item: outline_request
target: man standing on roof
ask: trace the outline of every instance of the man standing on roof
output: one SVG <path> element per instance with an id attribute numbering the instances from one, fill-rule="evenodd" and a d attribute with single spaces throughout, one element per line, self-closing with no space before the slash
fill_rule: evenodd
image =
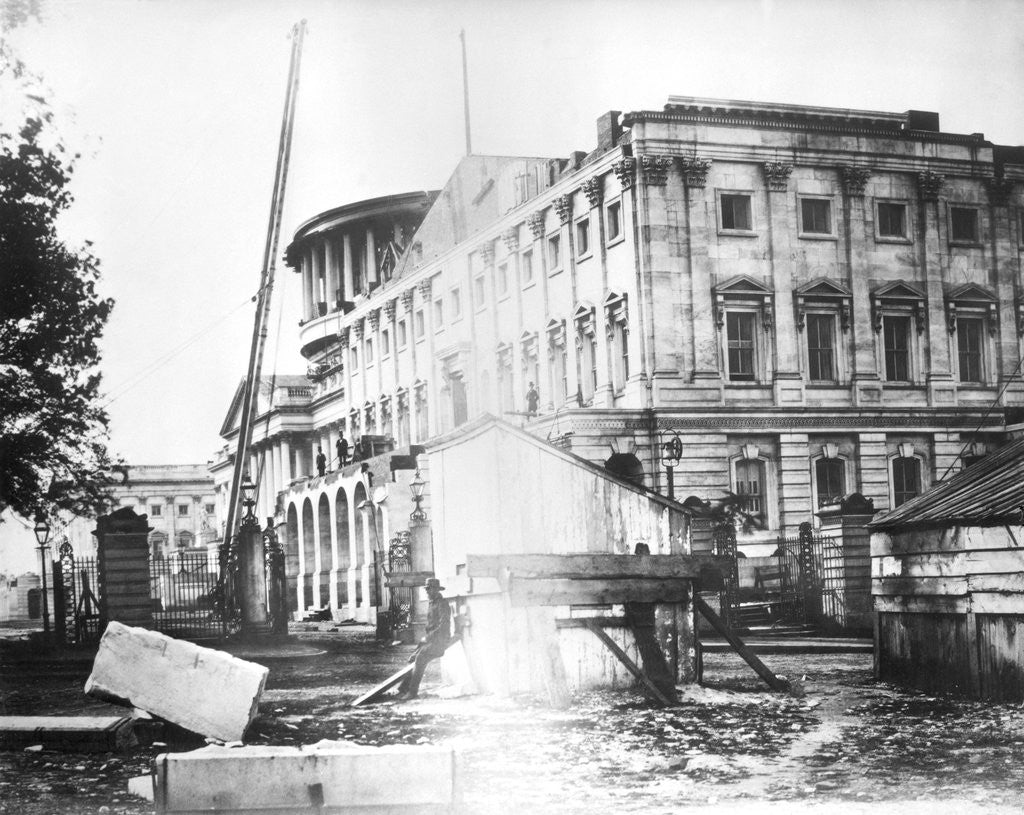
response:
<path id="1" fill-rule="evenodd" d="M 437 578 L 428 578 L 424 587 L 429 599 L 426 634 L 424 639 L 410 661 L 415 661 L 414 671 L 404 679 L 400 688 L 399 699 L 414 699 L 418 694 L 418 689 L 424 673 L 428 664 L 443 655 L 451 640 L 451 612 L 447 600 L 440 594 L 444 589 Z"/>

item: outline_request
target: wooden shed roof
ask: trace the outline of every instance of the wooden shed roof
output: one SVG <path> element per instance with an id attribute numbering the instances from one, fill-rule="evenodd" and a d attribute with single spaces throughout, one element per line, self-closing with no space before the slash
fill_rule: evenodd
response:
<path id="1" fill-rule="evenodd" d="M 868 526 L 872 531 L 892 531 L 925 528 L 942 528 L 956 526 L 991 526 L 1024 522 L 1024 437 L 1010 443 L 954 476 L 901 506 L 871 522 Z"/>

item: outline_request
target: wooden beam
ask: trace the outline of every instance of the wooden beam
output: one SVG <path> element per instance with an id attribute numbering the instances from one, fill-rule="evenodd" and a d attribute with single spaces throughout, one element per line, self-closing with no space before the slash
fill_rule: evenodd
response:
<path id="1" fill-rule="evenodd" d="M 425 585 L 428 578 L 434 577 L 433 571 L 396 571 L 394 572 L 384 572 L 386 586 L 390 588 L 398 588 L 400 587 L 411 588 L 421 587 Z"/>
<path id="2" fill-rule="evenodd" d="M 544 683 L 552 707 L 556 709 L 567 709 L 571 703 L 566 670 L 562 659 L 557 630 L 551 611 L 536 607 L 525 610 L 531 646 L 539 662 Z"/>
<path id="3" fill-rule="evenodd" d="M 658 688 L 613 640 L 609 636 L 596 621 L 597 618 L 583 618 L 588 629 L 593 632 L 627 669 L 635 677 L 639 680 L 649 695 L 656 701 L 665 707 L 673 705 L 662 693 Z"/>
<path id="4" fill-rule="evenodd" d="M 557 628 L 561 629 L 582 628 L 589 628 L 588 620 L 593 620 L 595 624 L 602 628 L 629 628 L 629 623 L 625 616 L 595 616 L 591 617 L 581 617 L 557 618 L 555 622 Z"/>
<path id="5" fill-rule="evenodd" d="M 415 665 L 411 663 L 406 665 L 383 681 L 355 699 L 349 705 L 355 707 L 368 703 L 376 701 L 381 696 L 390 689 L 401 682 L 404 678 L 414 670 Z"/>
<path id="6" fill-rule="evenodd" d="M 517 577 L 529 578 L 596 579 L 627 579 L 634 578 L 694 580 L 712 575 L 728 568 L 730 561 L 728 557 L 704 554 L 692 555 L 621 555 L 605 553 L 575 553 L 571 554 L 477 555 L 467 555 L 467 573 L 473 577 L 498 577 L 502 569 L 507 569 Z"/>
<path id="7" fill-rule="evenodd" d="M 647 603 L 661 602 L 666 603 L 685 602 L 689 600 L 691 581 L 684 579 L 642 578 L 638 579 L 542 579 L 524 578 L 514 574 L 508 588 L 512 607 L 579 605 L 598 605 L 619 604 L 632 601 Z"/>
<path id="8" fill-rule="evenodd" d="M 736 635 L 707 604 L 698 594 L 693 597 L 694 607 L 703 615 L 717 632 L 724 637 L 733 648 L 773 690 L 787 692 L 791 689 L 788 681 L 780 678 L 764 665 L 748 646 L 741 641 Z"/>

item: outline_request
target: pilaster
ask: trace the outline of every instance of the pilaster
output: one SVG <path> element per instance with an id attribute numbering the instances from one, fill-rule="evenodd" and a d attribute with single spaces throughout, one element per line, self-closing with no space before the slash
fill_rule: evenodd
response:
<path id="1" fill-rule="evenodd" d="M 812 515 L 808 433 L 781 433 L 779 437 L 780 461 L 779 497 L 781 515 L 780 522 L 784 528 L 791 531 L 796 529 L 803 521 L 810 521 Z"/>
<path id="2" fill-rule="evenodd" d="M 944 182 L 943 176 L 926 171 L 918 176 L 921 214 L 921 266 L 927 299 L 926 310 L 927 325 L 925 329 L 927 352 L 920 355 L 927 360 L 926 378 L 929 404 L 940 407 L 952 405 L 957 397 L 953 380 L 944 308 L 945 301 L 943 284 L 947 277 L 948 253 L 940 195 Z"/>
<path id="3" fill-rule="evenodd" d="M 873 501 L 876 511 L 887 511 L 890 505 L 889 496 L 889 468 L 885 433 L 860 433 L 858 437 L 858 446 L 860 481 L 860 493 Z"/>
<path id="4" fill-rule="evenodd" d="M 842 171 L 844 180 L 844 233 L 847 270 L 847 284 L 852 292 L 850 335 L 852 346 L 852 392 L 854 404 L 860 406 L 880 404 L 882 391 L 877 366 L 875 351 L 875 334 L 872 325 L 868 260 L 866 254 L 870 241 L 866 233 L 866 207 L 863 193 L 867 178 L 853 171 L 865 168 L 843 167 Z"/>

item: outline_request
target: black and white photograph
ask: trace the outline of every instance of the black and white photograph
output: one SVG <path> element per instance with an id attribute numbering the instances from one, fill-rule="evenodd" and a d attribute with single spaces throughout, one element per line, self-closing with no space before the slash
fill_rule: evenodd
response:
<path id="1" fill-rule="evenodd" d="M 1024 798 L 1024 0 L 0 0 L 0 813 L 12 815 L 517 815 L 1018 815 Z"/>

